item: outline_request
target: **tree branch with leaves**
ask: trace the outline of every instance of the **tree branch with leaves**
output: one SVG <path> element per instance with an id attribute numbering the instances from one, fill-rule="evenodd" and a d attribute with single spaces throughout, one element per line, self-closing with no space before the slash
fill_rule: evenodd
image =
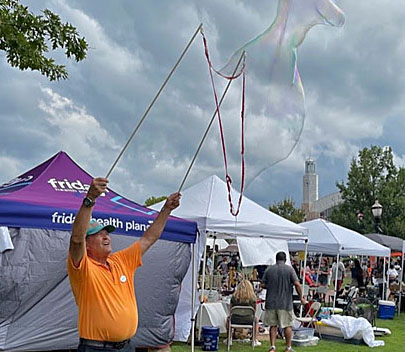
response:
<path id="1" fill-rule="evenodd" d="M 68 78 L 68 73 L 64 65 L 56 64 L 53 58 L 45 56 L 50 50 L 63 49 L 64 53 L 67 58 L 72 58 L 77 62 L 81 61 L 86 58 L 88 47 L 85 38 L 80 36 L 76 28 L 72 25 L 68 23 L 62 23 L 60 17 L 47 9 L 43 10 L 43 15 L 35 15 L 27 9 L 28 7 L 21 5 L 18 0 L 0 0 L 0 50 L 6 51 L 6 57 L 7 61 L 12 67 L 16 67 L 22 70 L 36 70 L 47 77 L 52 81 Z"/>

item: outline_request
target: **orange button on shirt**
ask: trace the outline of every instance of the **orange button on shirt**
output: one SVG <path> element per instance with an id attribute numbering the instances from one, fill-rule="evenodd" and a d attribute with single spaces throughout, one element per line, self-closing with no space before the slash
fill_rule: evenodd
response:
<path id="1" fill-rule="evenodd" d="M 120 341 L 131 338 L 136 333 L 138 322 L 138 314 L 134 289 L 134 274 L 137 267 L 142 265 L 142 255 L 140 246 L 138 241 L 129 247 L 113 254 L 107 258 L 111 270 L 87 256 L 86 251 L 81 261 L 79 267 L 75 268 L 69 253 L 67 264 L 67 268 L 71 286 L 79 312 L 78 321 L 79 336 L 83 338 L 104 341 Z"/>

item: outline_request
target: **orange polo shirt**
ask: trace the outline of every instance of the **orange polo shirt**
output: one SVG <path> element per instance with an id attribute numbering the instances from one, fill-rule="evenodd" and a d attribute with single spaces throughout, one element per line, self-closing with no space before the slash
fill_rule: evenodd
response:
<path id="1" fill-rule="evenodd" d="M 137 267 L 142 265 L 142 255 L 140 246 L 138 241 L 129 247 L 112 254 L 107 259 L 111 270 L 87 256 L 86 251 L 81 261 L 79 267 L 75 268 L 69 253 L 67 264 L 67 269 L 72 289 L 79 312 L 78 319 L 78 326 L 79 336 L 83 338 L 104 341 L 121 341 L 132 337 L 136 333 L 138 322 L 138 313 L 134 288 L 134 274 Z"/>

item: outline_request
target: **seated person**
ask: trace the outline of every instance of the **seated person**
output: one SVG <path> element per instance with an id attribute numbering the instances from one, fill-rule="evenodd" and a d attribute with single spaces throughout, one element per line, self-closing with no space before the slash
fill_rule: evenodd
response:
<path id="1" fill-rule="evenodd" d="M 309 274 L 308 271 L 305 271 L 305 283 L 309 285 L 311 287 L 318 287 L 320 284 L 317 282 L 313 281 L 312 275 Z"/>
<path id="2" fill-rule="evenodd" d="M 257 298 L 252 285 L 250 281 L 245 279 L 238 285 L 234 293 L 231 298 L 231 308 L 234 306 L 250 306 L 256 309 L 256 304 Z M 241 315 L 237 315 L 233 314 L 232 319 L 232 323 L 239 324 L 250 324 L 252 320 L 246 320 L 247 316 Z M 254 343 L 255 347 L 261 345 L 257 338 L 259 331 L 259 327 L 258 320 L 259 319 L 255 318 L 256 322 L 256 330 L 255 332 L 256 340 Z M 228 327 L 230 317 L 228 317 L 227 322 L 227 329 Z"/>

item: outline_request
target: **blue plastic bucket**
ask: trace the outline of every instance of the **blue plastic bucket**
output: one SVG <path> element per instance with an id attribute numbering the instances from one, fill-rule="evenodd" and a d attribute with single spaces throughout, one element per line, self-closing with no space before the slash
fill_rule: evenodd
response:
<path id="1" fill-rule="evenodd" d="M 218 350 L 219 338 L 219 329 L 218 327 L 208 326 L 203 326 L 202 329 L 202 334 L 203 346 L 202 350 L 205 351 L 216 351 Z"/>

